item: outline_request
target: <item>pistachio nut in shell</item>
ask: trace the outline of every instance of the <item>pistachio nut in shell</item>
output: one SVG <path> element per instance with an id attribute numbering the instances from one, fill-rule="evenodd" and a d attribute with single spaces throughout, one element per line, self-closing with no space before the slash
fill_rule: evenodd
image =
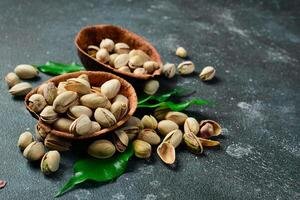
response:
<path id="1" fill-rule="evenodd" d="M 10 88 L 9 93 L 14 96 L 23 96 L 30 92 L 32 88 L 31 84 L 26 82 L 21 82 L 19 83 L 18 83 L 12 87 Z"/>
<path id="2" fill-rule="evenodd" d="M 24 152 L 23 150 L 23 155 L 27 160 L 32 161 L 36 161 L 41 159 L 45 153 L 45 149 L 43 144 L 41 142 L 37 142 L 35 141 L 31 143 L 25 148 Z"/>
<path id="3" fill-rule="evenodd" d="M 140 74 L 147 74 L 147 71 L 143 68 L 138 68 L 134 69 L 133 73 L 138 75 L 138 74 L 142 75 Z"/>
<path id="4" fill-rule="evenodd" d="M 37 113 L 41 112 L 47 104 L 47 103 L 44 97 L 40 94 L 33 94 L 33 96 L 32 94 L 28 100 L 28 107 L 33 111 Z"/>
<path id="5" fill-rule="evenodd" d="M 130 118 L 128 120 L 125 124 L 125 126 L 135 126 L 139 128 L 140 129 L 144 129 L 144 126 L 142 122 L 139 118 L 134 116 L 130 116 Z"/>
<path id="6" fill-rule="evenodd" d="M 189 117 L 185 120 L 184 125 L 184 132 L 191 132 L 195 134 L 196 135 L 197 135 L 200 129 L 200 126 L 198 122 L 195 118 Z"/>
<path id="7" fill-rule="evenodd" d="M 47 103 L 47 104 L 52 105 L 55 98 L 56 98 L 57 94 L 57 89 L 54 83 L 53 82 L 49 82 L 45 84 L 43 84 L 43 85 L 41 94 L 43 95 Z"/>
<path id="8" fill-rule="evenodd" d="M 111 112 L 115 117 L 117 121 L 121 120 L 124 116 L 126 116 L 128 109 L 127 104 L 125 103 L 119 102 L 121 101 L 117 101 L 115 102 L 111 105 L 110 112 L 111 110 Z"/>
<path id="9" fill-rule="evenodd" d="M 150 95 L 154 95 L 157 91 L 159 88 L 159 82 L 156 80 L 148 80 L 145 84 L 143 90 L 146 94 Z"/>
<path id="10" fill-rule="evenodd" d="M 70 107 L 77 104 L 78 102 L 78 96 L 76 92 L 71 91 L 67 91 L 58 95 L 55 99 L 53 103 L 54 112 L 55 110 L 58 113 L 65 113 L 68 109 Z"/>
<path id="11" fill-rule="evenodd" d="M 163 142 L 169 143 L 175 147 L 173 148 L 176 148 L 181 144 L 183 136 L 183 134 L 181 130 L 177 129 L 178 130 L 174 130 L 167 134 L 163 140 Z"/>
<path id="12" fill-rule="evenodd" d="M 82 115 L 86 115 L 90 118 L 92 117 L 93 113 L 93 112 L 89 107 L 80 105 L 74 105 L 76 106 L 71 106 L 68 110 L 67 114 L 69 118 L 74 120 L 81 116 Z"/>
<path id="13" fill-rule="evenodd" d="M 159 136 L 156 132 L 155 130 L 151 129 L 144 129 L 140 131 L 137 137 L 137 139 L 143 140 L 144 141 L 150 144 L 151 145 L 158 145 L 161 141 L 161 140 Z"/>
<path id="14" fill-rule="evenodd" d="M 142 121 L 144 128 L 155 129 L 156 129 L 158 124 L 156 119 L 151 115 L 144 115 L 141 121 Z"/>
<path id="15" fill-rule="evenodd" d="M 57 130 L 65 132 L 69 132 L 69 129 L 70 127 L 73 122 L 73 121 L 67 118 L 59 118 L 53 123 L 53 127 L 56 131 Z"/>
<path id="16" fill-rule="evenodd" d="M 160 68 L 160 67 L 158 63 L 154 61 L 146 61 L 145 63 L 144 61 L 143 68 L 148 72 L 146 73 L 151 74 L 156 70 Z"/>
<path id="17" fill-rule="evenodd" d="M 136 139 L 138 140 L 133 141 L 133 149 L 136 157 L 141 158 L 149 158 L 151 155 L 152 149 L 150 144 L 144 141 L 140 140 Z"/>
<path id="18" fill-rule="evenodd" d="M 176 156 L 175 150 L 174 146 L 169 143 L 163 142 L 157 147 L 157 153 L 163 162 L 167 164 L 173 164 L 175 162 Z"/>
<path id="19" fill-rule="evenodd" d="M 214 78 L 216 72 L 215 68 L 211 66 L 208 66 L 204 68 L 199 75 L 199 76 L 201 80 L 206 81 L 210 80 Z"/>
<path id="20" fill-rule="evenodd" d="M 95 121 L 92 121 L 92 126 L 88 134 L 92 134 L 101 130 L 101 127 L 99 123 Z"/>
<path id="21" fill-rule="evenodd" d="M 220 146 L 220 142 L 219 141 L 211 140 L 203 138 L 199 138 L 200 141 L 203 147 L 213 147 Z"/>
<path id="22" fill-rule="evenodd" d="M 32 141 L 33 143 L 33 138 L 32 134 L 28 131 L 24 132 L 19 136 L 19 137 L 17 145 L 21 150 L 24 150 Z"/>
<path id="23" fill-rule="evenodd" d="M 101 139 L 102 140 L 97 140 L 90 144 L 87 151 L 89 155 L 96 158 L 103 159 L 108 158 L 113 156 L 116 150 L 115 147 L 109 140 Z"/>
<path id="24" fill-rule="evenodd" d="M 134 49 L 129 52 L 129 57 L 131 58 L 135 56 L 139 56 L 142 57 L 142 58 L 145 62 L 151 59 L 150 58 L 144 51 L 143 51 L 139 49 Z"/>
<path id="25" fill-rule="evenodd" d="M 115 45 L 113 40 L 109 39 L 110 38 L 106 38 L 102 40 L 100 44 L 100 48 L 102 49 L 106 49 L 108 52 L 112 52 L 114 49 L 114 45 Z"/>
<path id="26" fill-rule="evenodd" d="M 58 95 L 68 90 L 65 89 L 65 86 L 67 82 L 65 80 L 64 82 L 60 82 L 57 87 L 57 95 Z"/>
<path id="27" fill-rule="evenodd" d="M 136 136 L 140 130 L 140 128 L 136 126 L 125 126 L 123 127 L 118 130 L 123 131 L 127 134 L 127 135 L 129 139 L 129 140 L 133 140 Z"/>
<path id="28" fill-rule="evenodd" d="M 116 56 L 117 58 L 119 54 L 115 53 L 113 54 L 111 54 L 109 58 L 109 65 L 113 67 L 114 67 L 114 62 L 116 58 Z"/>
<path id="29" fill-rule="evenodd" d="M 113 98 L 119 93 L 121 86 L 121 84 L 119 80 L 117 79 L 112 79 L 108 81 L 107 81 L 101 85 L 101 93 L 105 95 L 108 99 L 112 99 Z"/>
<path id="30" fill-rule="evenodd" d="M 127 54 L 119 54 L 119 56 L 118 54 L 114 60 L 113 65 L 115 68 L 120 68 L 127 65 L 129 60 L 129 55 Z"/>
<path id="31" fill-rule="evenodd" d="M 35 136 L 38 142 L 39 141 L 44 141 L 44 140 L 48 134 L 49 133 L 51 132 L 51 128 L 47 126 L 43 126 L 42 127 L 41 122 L 38 122 L 35 126 Z"/>
<path id="32" fill-rule="evenodd" d="M 53 123 L 57 120 L 58 116 L 58 112 L 57 114 L 54 110 L 54 107 L 52 106 L 46 106 L 42 111 L 40 114 L 40 117 L 42 121 L 48 124 L 52 124 Z"/>
<path id="33" fill-rule="evenodd" d="M 130 50 L 130 47 L 125 43 L 116 43 L 114 47 L 114 52 L 120 54 L 128 54 Z"/>
<path id="34" fill-rule="evenodd" d="M 49 149 L 56 150 L 61 152 L 65 151 L 69 151 L 72 145 L 70 142 L 65 139 L 49 133 L 46 137 L 44 141 L 45 147 L 47 147 Z"/>
<path id="35" fill-rule="evenodd" d="M 184 75 L 192 74 L 194 72 L 195 68 L 195 66 L 193 62 L 191 61 L 185 61 L 181 63 L 180 63 L 177 68 L 178 68 L 178 70 L 179 74 Z"/>
<path id="36" fill-rule="evenodd" d="M 72 123 L 70 126 L 69 130 L 70 132 L 71 133 L 83 136 L 84 135 L 88 135 L 86 134 L 90 133 L 90 129 L 92 128 L 92 123 L 90 119 L 87 115 L 82 115 L 79 117 L 74 121 Z"/>
<path id="37" fill-rule="evenodd" d="M 16 66 L 14 70 L 14 71 L 19 78 L 22 79 L 30 79 L 35 77 L 38 76 L 39 73 L 37 69 L 31 65 L 25 64 L 19 64 L 21 65 Z"/>
<path id="38" fill-rule="evenodd" d="M 109 52 L 105 49 L 99 49 L 96 54 L 96 59 L 100 62 L 105 63 L 109 62 L 110 56 L 109 57 Z"/>
<path id="39" fill-rule="evenodd" d="M 88 94 L 91 92 L 91 87 L 89 81 L 86 80 L 81 78 L 70 78 L 72 79 L 68 79 L 66 85 L 65 84 L 65 89 L 69 91 L 73 91 L 79 94 L 79 95 L 83 95 Z"/>
<path id="40" fill-rule="evenodd" d="M 221 133 L 222 129 L 220 125 L 216 122 L 212 120 L 202 120 L 200 123 L 200 127 L 199 136 L 203 138 L 209 138 L 213 136 L 219 136 Z"/>
<path id="41" fill-rule="evenodd" d="M 94 113 L 94 117 L 96 120 L 101 126 L 102 127 L 108 128 L 112 126 L 117 122 L 115 117 L 108 109 L 102 108 L 97 108 Z"/>
<path id="42" fill-rule="evenodd" d="M 195 134 L 191 132 L 186 132 L 185 134 L 184 132 L 183 139 L 184 141 L 188 150 L 195 154 L 201 154 L 203 151 L 203 147 L 201 143 L 199 138 L 197 138 Z"/>
<path id="43" fill-rule="evenodd" d="M 125 131 L 120 130 L 116 130 L 114 134 L 114 144 L 116 148 L 117 151 L 120 152 L 124 152 L 126 149 L 128 145 L 129 141 L 128 135 L 127 135 Z"/>
<path id="44" fill-rule="evenodd" d="M 15 74 L 17 73 L 12 72 L 8 73 L 5 77 L 5 80 L 8 86 L 11 87 L 12 87 L 18 83 L 22 82 L 21 81 L 17 75 Z"/>
<path id="45" fill-rule="evenodd" d="M 123 66 L 117 69 L 120 71 L 122 71 L 127 73 L 131 73 L 130 68 L 127 66 Z"/>
<path id="46" fill-rule="evenodd" d="M 178 47 L 176 50 L 176 55 L 182 58 L 186 58 L 187 56 L 187 51 L 182 47 Z"/>
<path id="47" fill-rule="evenodd" d="M 166 63 L 163 67 L 162 69 L 162 73 L 166 76 L 165 77 L 169 78 L 173 78 L 175 76 L 176 72 L 176 68 L 175 64 L 170 63 Z"/>
<path id="48" fill-rule="evenodd" d="M 90 93 L 92 94 L 87 94 L 80 97 L 80 102 L 82 105 L 92 109 L 95 109 L 99 107 L 105 107 L 110 104 L 110 103 L 107 97 L 102 94 L 94 93 Z"/>
<path id="49" fill-rule="evenodd" d="M 157 120 L 161 121 L 161 120 L 165 119 L 166 114 L 170 111 L 172 111 L 167 107 L 157 107 L 154 111 L 154 116 Z"/>
<path id="50" fill-rule="evenodd" d="M 127 106 L 129 102 L 129 101 L 127 97 L 121 94 L 119 94 L 115 97 L 114 98 L 112 102 L 114 103 L 117 102 L 121 102 L 126 104 Z"/>
<path id="51" fill-rule="evenodd" d="M 40 168 L 43 173 L 47 175 L 55 172 L 59 169 L 60 157 L 60 153 L 58 151 L 54 150 L 47 152 L 43 157 L 41 161 Z"/>
<path id="52" fill-rule="evenodd" d="M 89 45 L 87 48 L 87 51 L 88 55 L 92 56 L 92 57 L 96 58 L 96 54 L 100 48 L 97 46 L 93 45 Z"/>
<path id="53" fill-rule="evenodd" d="M 130 57 L 128 63 L 129 68 L 134 69 L 139 68 L 137 67 L 142 67 L 143 65 L 147 60 L 145 57 L 138 55 L 136 55 L 132 57 L 128 56 Z"/>
<path id="54" fill-rule="evenodd" d="M 165 117 L 166 120 L 170 120 L 174 122 L 180 126 L 184 124 L 185 121 L 188 117 L 185 113 L 173 111 L 171 111 L 167 113 Z"/>
<path id="55" fill-rule="evenodd" d="M 159 122 L 157 127 L 159 132 L 162 136 L 165 136 L 172 131 L 175 130 L 179 129 L 179 126 L 174 122 L 170 120 L 163 120 Z"/>

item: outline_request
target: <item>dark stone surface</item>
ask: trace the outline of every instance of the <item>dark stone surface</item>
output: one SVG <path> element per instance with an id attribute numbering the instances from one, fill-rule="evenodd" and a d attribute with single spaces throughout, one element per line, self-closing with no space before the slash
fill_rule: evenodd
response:
<path id="1" fill-rule="evenodd" d="M 89 24 L 110 23 L 122 26 L 146 38 L 156 46 L 164 61 L 178 63 L 182 60 L 173 55 L 175 49 L 179 44 L 188 50 L 190 58 L 197 65 L 197 74 L 205 65 L 214 65 L 217 70 L 217 80 L 212 83 L 204 83 L 199 80 L 197 75 L 162 81 L 162 89 L 179 85 L 191 90 L 196 90 L 195 97 L 208 99 L 216 103 L 215 107 L 190 108 L 188 113 L 199 118 L 211 118 L 220 122 L 224 128 L 221 150 L 205 150 L 205 156 L 195 156 L 182 149 L 177 151 L 177 166 L 174 170 L 166 166 L 155 156 L 149 162 L 136 159 L 130 162 L 129 172 L 114 182 L 102 185 L 86 184 L 64 195 L 61 199 L 144 199 L 148 200 L 163 199 L 300 199 L 300 135 L 299 110 L 300 98 L 299 94 L 300 84 L 299 78 L 300 46 L 299 1 L 195 1 L 77 1 L 33 1 L 1 0 L 0 5 L 0 53 L 1 77 L 13 70 L 16 65 L 22 63 L 43 63 L 49 59 L 67 63 L 78 60 L 73 42 L 75 35 L 80 28 Z M 20 133 L 26 130 L 33 131 L 36 122 L 25 109 L 22 101 L 11 97 L 3 80 L 0 86 L 1 125 L 0 130 L 0 179 L 7 180 L 7 186 L 0 190 L 0 199 L 6 200 L 17 199 L 52 199 L 57 190 L 68 180 L 72 173 L 72 164 L 77 156 L 73 154 L 63 154 L 61 168 L 55 176 L 44 177 L 37 166 L 30 164 L 24 159 L 16 146 L 17 139 Z M 41 73 L 41 78 L 32 84 L 36 86 L 49 77 Z"/>

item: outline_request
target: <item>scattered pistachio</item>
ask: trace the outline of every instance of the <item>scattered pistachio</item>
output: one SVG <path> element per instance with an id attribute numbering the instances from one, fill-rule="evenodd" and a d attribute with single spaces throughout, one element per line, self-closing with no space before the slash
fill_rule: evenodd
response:
<path id="1" fill-rule="evenodd" d="M 178 125 L 180 126 L 184 124 L 185 120 L 189 117 L 187 115 L 181 112 L 180 112 L 171 111 L 167 113 L 165 117 L 165 119 L 170 120 L 174 122 Z"/>
<path id="2" fill-rule="evenodd" d="M 173 148 L 177 148 L 180 145 L 182 141 L 183 135 L 182 131 L 178 129 L 174 130 L 168 133 L 163 140 L 163 142 L 169 143 L 175 147 Z"/>
<path id="3" fill-rule="evenodd" d="M 42 172 L 47 175 L 55 172 L 59 169 L 60 157 L 60 155 L 58 151 L 54 150 L 47 152 L 43 157 L 41 161 L 40 167 Z"/>
<path id="4" fill-rule="evenodd" d="M 45 149 L 43 144 L 41 142 L 37 142 L 33 141 L 35 142 L 30 143 L 25 149 L 23 153 L 23 155 L 27 160 L 32 161 L 36 161 L 41 159 L 45 153 Z"/>
<path id="5" fill-rule="evenodd" d="M 157 127 L 159 131 L 159 133 L 163 136 L 165 136 L 172 131 L 175 130 L 179 129 L 179 126 L 174 122 L 170 120 L 163 120 L 159 122 Z"/>
<path id="6" fill-rule="evenodd" d="M 21 64 L 17 66 L 16 67 L 14 71 L 19 78 L 22 79 L 30 79 L 35 77 L 38 76 L 39 73 L 37 69 L 31 65 L 25 64 Z"/>
<path id="7" fill-rule="evenodd" d="M 97 140 L 90 144 L 87 151 L 90 156 L 101 159 L 105 159 L 113 156 L 116 150 L 114 145 L 108 140 L 100 139 L 102 140 Z"/>
<path id="8" fill-rule="evenodd" d="M 220 142 L 218 141 L 212 140 L 201 138 L 199 138 L 200 141 L 203 147 L 213 147 L 220 146 Z"/>
<path id="9" fill-rule="evenodd" d="M 172 111 L 167 107 L 159 107 L 155 109 L 154 112 L 154 117 L 158 120 L 160 121 L 161 120 L 165 119 L 166 114 L 170 111 Z"/>
<path id="10" fill-rule="evenodd" d="M 199 138 L 197 138 L 195 134 L 191 132 L 186 132 L 185 134 L 184 132 L 183 138 L 186 145 L 187 149 L 193 153 L 197 154 L 201 154 L 203 151 L 203 147 L 201 143 Z"/>
<path id="11" fill-rule="evenodd" d="M 128 145 L 129 141 L 128 135 L 127 135 L 125 131 L 121 130 L 117 130 L 116 132 L 115 130 L 114 139 L 114 144 L 115 146 L 117 151 L 120 152 L 124 152 L 126 149 Z"/>
<path id="12" fill-rule="evenodd" d="M 170 63 L 166 63 L 163 67 L 162 69 L 162 73 L 168 78 L 173 78 L 175 76 L 176 72 L 176 68 L 175 64 Z"/>
<path id="13" fill-rule="evenodd" d="M 125 126 L 123 127 L 118 130 L 123 131 L 127 134 L 127 135 L 129 139 L 129 140 L 133 140 L 139 132 L 140 130 L 141 129 L 137 126 Z"/>
<path id="14" fill-rule="evenodd" d="M 185 61 L 181 63 L 178 66 L 178 72 L 182 75 L 187 75 L 193 73 L 195 69 L 195 66 L 193 62 L 191 61 Z"/>
<path id="15" fill-rule="evenodd" d="M 143 116 L 142 120 L 141 120 L 144 127 L 144 128 L 155 129 L 156 129 L 158 124 L 156 119 L 151 115 L 146 115 L 144 116 Z"/>
<path id="16" fill-rule="evenodd" d="M 31 84 L 26 82 L 22 82 L 18 83 L 11 88 L 10 87 L 9 93 L 13 95 L 14 96 L 23 96 L 30 92 L 32 88 Z"/>
<path id="17" fill-rule="evenodd" d="M 178 47 L 176 50 L 176 55 L 182 58 L 188 57 L 187 56 L 187 51 L 182 47 Z"/>
<path id="18" fill-rule="evenodd" d="M 11 87 L 12 87 L 18 83 L 22 82 L 21 81 L 17 75 L 15 74 L 17 73 L 12 72 L 8 73 L 5 77 L 5 80 L 8 86 Z"/>
<path id="19" fill-rule="evenodd" d="M 28 131 L 24 132 L 19 136 L 19 137 L 17 145 L 21 150 L 24 150 L 32 141 L 33 143 L 33 138 L 32 134 Z"/>
<path id="20" fill-rule="evenodd" d="M 136 157 L 141 158 L 148 158 L 152 155 L 151 154 L 152 149 L 150 144 L 144 141 L 140 140 L 136 139 L 138 140 L 133 141 L 133 146 L 134 152 Z"/>
<path id="21" fill-rule="evenodd" d="M 137 138 L 138 139 L 142 140 L 150 144 L 151 145 L 157 145 L 159 144 L 161 140 L 159 136 L 158 135 L 155 130 L 151 129 L 144 129 L 140 131 Z"/>
<path id="22" fill-rule="evenodd" d="M 174 146 L 169 143 L 165 142 L 162 142 L 157 148 L 157 153 L 163 162 L 167 164 L 173 164 L 175 162 L 176 156 L 175 150 Z"/>
<path id="23" fill-rule="evenodd" d="M 157 91 L 159 88 L 159 82 L 156 80 L 150 80 L 146 82 L 144 86 L 144 92 L 149 95 L 154 95 Z"/>
<path id="24" fill-rule="evenodd" d="M 212 120 L 204 120 L 200 122 L 200 131 L 199 133 L 200 137 L 205 138 L 209 138 L 213 136 L 217 136 L 221 134 L 221 130 L 222 130 L 220 125 L 216 122 Z"/>
<path id="25" fill-rule="evenodd" d="M 63 138 L 57 136 L 53 134 L 47 134 L 47 135 L 44 141 L 45 147 L 47 147 L 49 149 L 56 150 L 61 152 L 65 151 L 69 151 L 71 147 L 72 146 L 70 142 Z"/>
<path id="26" fill-rule="evenodd" d="M 214 67 L 210 66 L 208 66 L 204 68 L 201 72 L 199 76 L 201 80 L 206 81 L 210 80 L 214 78 L 215 74 L 216 71 Z"/>
<path id="27" fill-rule="evenodd" d="M 143 128 L 144 130 L 144 126 L 141 120 L 138 118 L 134 116 L 131 116 L 126 123 L 125 126 L 133 126 L 137 127 L 142 130 Z"/>
<path id="28" fill-rule="evenodd" d="M 184 132 L 191 132 L 195 134 L 196 135 L 197 135 L 200 129 L 200 126 L 198 122 L 195 118 L 190 117 L 186 119 L 184 123 Z"/>

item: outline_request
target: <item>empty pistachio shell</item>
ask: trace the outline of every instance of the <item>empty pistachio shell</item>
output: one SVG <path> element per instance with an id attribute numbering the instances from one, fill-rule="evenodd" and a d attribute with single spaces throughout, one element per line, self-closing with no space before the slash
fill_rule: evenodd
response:
<path id="1" fill-rule="evenodd" d="M 127 106 L 129 102 L 127 97 L 121 94 L 118 94 L 113 100 L 112 102 L 114 103 L 117 102 L 125 103 Z"/>
<path id="2" fill-rule="evenodd" d="M 142 120 L 141 120 L 143 124 L 144 128 L 155 129 L 156 129 L 158 124 L 156 119 L 151 115 L 146 115 L 144 116 L 143 116 Z"/>
<path id="3" fill-rule="evenodd" d="M 86 115 L 90 118 L 92 117 L 93 113 L 93 111 L 89 108 L 85 106 L 79 105 L 74 106 L 70 107 L 67 113 L 67 114 L 69 118 L 74 120 L 81 116 L 82 115 Z"/>
<path id="4" fill-rule="evenodd" d="M 55 111 L 59 113 L 65 113 L 68 109 L 70 107 L 77 104 L 78 102 L 78 96 L 76 92 L 71 91 L 67 91 L 58 95 L 55 99 L 53 103 L 54 112 Z"/>
<path id="5" fill-rule="evenodd" d="M 151 154 L 152 149 L 150 144 L 144 141 L 140 140 L 136 140 L 134 141 L 133 142 L 133 146 L 134 152 L 136 157 L 141 158 L 148 158 L 152 155 Z"/>
<path id="6" fill-rule="evenodd" d="M 42 121 L 48 124 L 50 124 L 54 123 L 57 119 L 58 117 L 58 113 L 55 112 L 53 106 L 46 106 L 42 111 L 40 114 L 40 117 Z"/>
<path id="7" fill-rule="evenodd" d="M 31 96 L 30 97 L 28 101 L 28 105 L 30 109 L 37 113 L 41 112 L 47 104 L 45 98 L 40 94 L 34 94 Z"/>
<path id="8" fill-rule="evenodd" d="M 110 103 L 107 97 L 102 94 L 96 93 L 90 93 L 92 94 L 87 94 L 81 97 L 80 99 L 80 103 L 83 105 L 92 109 L 95 109 L 99 107 L 108 107 L 106 106 L 111 104 Z"/>
<path id="9" fill-rule="evenodd" d="M 166 114 L 170 111 L 172 111 L 167 107 L 159 107 L 155 109 L 154 112 L 154 116 L 157 120 L 161 121 L 161 120 L 165 119 Z"/>
<path id="10" fill-rule="evenodd" d="M 119 101 L 115 101 L 117 102 L 114 102 L 111 106 L 110 110 L 111 112 L 115 117 L 117 121 L 121 120 L 127 113 L 128 107 L 126 106 L 128 105 Z"/>
<path id="11" fill-rule="evenodd" d="M 173 148 L 177 148 L 180 144 L 182 142 L 183 134 L 181 130 L 177 129 L 178 130 L 174 130 L 167 134 L 164 139 L 163 142 L 169 143 L 175 147 Z"/>
<path id="12" fill-rule="evenodd" d="M 19 137 L 17 145 L 21 150 L 24 150 L 33 140 L 33 138 L 32 134 L 28 131 L 24 132 L 19 136 Z"/>
<path id="13" fill-rule="evenodd" d="M 68 132 L 70 127 L 73 122 L 72 120 L 65 118 L 58 118 L 53 124 L 53 128 L 56 130 L 67 132 Z"/>
<path id="14" fill-rule="evenodd" d="M 113 156 L 116 150 L 114 145 L 109 141 L 108 140 L 100 139 L 102 140 L 97 140 L 90 144 L 87 151 L 89 155 L 96 158 L 103 159 L 108 158 Z"/>
<path id="15" fill-rule="evenodd" d="M 37 69 L 31 65 L 23 64 L 16 66 L 15 70 L 13 71 L 16 73 L 19 78 L 24 79 L 30 79 L 35 77 L 38 76 L 38 72 L 39 73 Z"/>
<path id="16" fill-rule="evenodd" d="M 187 56 L 187 51 L 182 47 L 178 47 L 176 50 L 176 55 L 182 58 L 188 57 Z"/>
<path id="17" fill-rule="evenodd" d="M 175 76 L 176 72 L 176 68 L 175 64 L 167 63 L 163 66 L 162 71 L 162 72 L 167 78 L 171 78 Z"/>
<path id="18" fill-rule="evenodd" d="M 173 164 L 175 162 L 176 156 L 175 150 L 174 146 L 169 143 L 164 142 L 160 144 L 157 148 L 157 153 L 163 162 L 167 164 Z"/>
<path id="19" fill-rule="evenodd" d="M 204 138 L 208 138 L 213 136 L 217 136 L 221 134 L 221 130 L 222 130 L 220 125 L 216 122 L 212 120 L 202 120 L 200 123 L 200 129 L 199 133 L 200 137 Z"/>
<path id="20" fill-rule="evenodd" d="M 127 65 L 129 60 L 129 55 L 127 54 L 119 54 L 121 55 L 117 55 L 116 58 L 115 57 L 113 64 L 114 62 L 114 67 L 117 68 L 119 68 Z"/>
<path id="21" fill-rule="evenodd" d="M 96 54 L 96 58 L 99 62 L 106 63 L 108 62 L 110 58 L 109 53 L 106 49 L 99 49 Z"/>
<path id="22" fill-rule="evenodd" d="M 141 74 L 139 75 L 143 74 L 147 74 L 147 71 L 143 68 L 138 68 L 134 69 L 133 73 L 136 74 Z"/>
<path id="23" fill-rule="evenodd" d="M 12 87 L 18 83 L 19 83 L 21 82 L 19 78 L 14 72 L 12 72 L 8 73 L 5 77 L 5 80 L 8 86 L 11 87 Z"/>
<path id="24" fill-rule="evenodd" d="M 170 120 L 174 122 L 180 126 L 184 124 L 185 120 L 189 117 L 184 113 L 180 112 L 171 111 L 167 113 L 165 117 L 165 119 Z"/>
<path id="25" fill-rule="evenodd" d="M 159 136 L 158 135 L 155 130 L 151 129 L 144 129 L 140 131 L 137 138 L 146 142 L 150 144 L 151 145 L 157 145 L 159 144 L 161 140 Z"/>
<path id="26" fill-rule="evenodd" d="M 159 82 L 156 80 L 150 80 L 146 82 L 144 86 L 144 89 L 143 89 L 146 94 L 150 95 L 154 95 L 156 93 L 159 88 Z"/>
<path id="27" fill-rule="evenodd" d="M 114 48 L 114 52 L 120 54 L 128 54 L 130 49 L 129 46 L 125 43 L 116 43 Z"/>
<path id="28" fill-rule="evenodd" d="M 131 73 L 130 68 L 126 66 L 122 66 L 124 67 L 121 67 L 117 70 L 129 73 Z"/>
<path id="29" fill-rule="evenodd" d="M 116 130 L 118 131 L 115 131 L 114 138 L 114 144 L 116 148 L 117 151 L 120 152 L 124 152 L 126 149 L 128 145 L 129 141 L 128 135 L 127 135 L 125 131 L 120 130 Z"/>
<path id="30" fill-rule="evenodd" d="M 88 54 L 93 57 L 96 58 L 96 54 L 97 52 L 100 48 L 94 45 L 89 45 L 87 51 Z"/>
<path id="31" fill-rule="evenodd" d="M 127 134 L 127 135 L 129 139 L 129 140 L 133 140 L 136 136 L 140 130 L 140 128 L 136 126 L 125 126 L 123 127 L 118 130 L 123 131 Z"/>
<path id="32" fill-rule="evenodd" d="M 110 127 L 117 123 L 115 116 L 108 110 L 104 108 L 97 108 L 94 113 L 94 117 L 99 124 L 103 127 L 109 128 Z"/>
<path id="33" fill-rule="evenodd" d="M 119 54 L 115 53 L 110 55 L 109 64 L 110 66 L 114 67 L 114 62 L 116 58 L 116 56 L 117 58 Z"/>
<path id="34" fill-rule="evenodd" d="M 112 52 L 114 48 L 114 44 L 113 40 L 106 38 L 107 39 L 103 39 L 100 44 L 100 48 L 105 49 L 109 52 Z"/>
<path id="35" fill-rule="evenodd" d="M 196 135 L 198 134 L 200 127 L 198 121 L 194 118 L 190 117 L 186 119 L 184 123 L 184 132 L 191 132 L 195 134 Z"/>
<path id="36" fill-rule="evenodd" d="M 47 175 L 55 172 L 59 169 L 60 157 L 60 155 L 58 151 L 54 150 L 47 152 L 43 157 L 41 161 L 40 168 L 43 173 Z"/>
<path id="37" fill-rule="evenodd" d="M 148 74 L 152 74 L 155 70 L 159 69 L 159 64 L 157 62 L 153 61 L 146 61 L 145 63 L 144 61 L 143 67 L 147 72 Z"/>
<path id="38" fill-rule="evenodd" d="M 40 142 L 33 142 L 29 144 L 25 149 L 23 153 L 23 155 L 27 160 L 32 161 L 36 161 L 41 159 L 45 153 L 45 150 L 44 145 Z"/>
<path id="39" fill-rule="evenodd" d="M 66 84 L 65 85 L 65 89 L 69 91 L 73 91 L 81 95 L 89 94 L 91 89 L 90 83 L 86 80 L 81 78 L 70 78 L 72 79 L 68 79 Z"/>
<path id="40" fill-rule="evenodd" d="M 51 134 L 47 134 L 47 135 L 44 141 L 45 146 L 49 149 L 60 151 L 69 151 L 71 147 L 72 146 L 70 142 L 63 138 L 55 136 L 56 135 Z"/>
<path id="41" fill-rule="evenodd" d="M 175 130 L 179 129 L 179 126 L 174 122 L 170 120 L 163 120 L 158 123 L 158 127 L 157 127 L 159 131 L 159 133 L 163 136 L 165 136 L 172 131 Z"/>
<path id="42" fill-rule="evenodd" d="M 9 93 L 15 96 L 23 96 L 30 92 L 32 88 L 31 84 L 26 82 L 20 82 L 22 83 L 18 83 L 12 87 L 9 91 Z"/>
<path id="43" fill-rule="evenodd" d="M 110 79 L 112 80 L 106 81 L 106 82 L 102 84 L 101 89 L 101 93 L 105 95 L 108 99 L 112 99 L 113 98 L 119 93 L 121 86 L 121 84 L 119 80 L 115 79 Z"/>
<path id="44" fill-rule="evenodd" d="M 42 89 L 40 85 L 40 88 L 43 90 L 39 93 L 43 95 L 46 101 L 49 105 L 52 105 L 55 98 L 56 98 L 57 94 L 57 89 L 54 83 L 52 82 L 47 82 L 49 83 L 43 84 L 43 85 Z"/>
<path id="45" fill-rule="evenodd" d="M 92 127 L 92 123 L 90 119 L 87 115 L 82 115 L 76 119 L 70 126 L 69 131 L 74 134 L 82 135 L 86 135 L 86 134 L 90 133 L 90 131 Z"/>
<path id="46" fill-rule="evenodd" d="M 200 141 L 203 147 L 213 147 L 220 146 L 220 142 L 218 141 L 212 140 L 201 138 L 199 138 Z"/>
<path id="47" fill-rule="evenodd" d="M 185 61 L 181 63 L 178 66 L 178 70 L 179 74 L 183 75 L 187 75 L 193 73 L 195 69 L 195 66 L 193 62 L 191 61 Z"/>
<path id="48" fill-rule="evenodd" d="M 101 130 L 101 127 L 99 123 L 95 121 L 92 121 L 92 126 L 88 134 L 91 134 L 97 132 Z"/>
<path id="49" fill-rule="evenodd" d="M 134 126 L 139 128 L 140 129 L 144 129 L 144 126 L 141 120 L 138 118 L 134 116 L 131 116 L 126 123 L 125 126 Z"/>
<path id="50" fill-rule="evenodd" d="M 215 74 L 216 71 L 214 67 L 210 66 L 208 66 L 204 68 L 201 72 L 199 76 L 201 80 L 206 81 L 210 80 L 214 78 Z"/>
<path id="51" fill-rule="evenodd" d="M 186 132 L 188 133 L 184 133 L 183 138 L 188 150 L 192 152 L 193 153 L 197 154 L 201 154 L 203 152 L 203 148 L 199 138 L 195 137 L 197 136 L 191 132 Z"/>

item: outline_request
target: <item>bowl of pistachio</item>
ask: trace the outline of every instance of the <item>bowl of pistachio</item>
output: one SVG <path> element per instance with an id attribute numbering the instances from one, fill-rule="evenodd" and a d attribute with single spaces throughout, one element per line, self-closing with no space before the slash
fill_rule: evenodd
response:
<path id="1" fill-rule="evenodd" d="M 83 65 L 89 70 L 100 70 L 112 72 L 116 74 L 137 79 L 148 79 L 161 74 L 162 62 L 159 54 L 152 44 L 147 41 L 143 38 L 134 33 L 120 27 L 112 25 L 105 24 L 103 25 L 95 25 L 86 27 L 80 30 L 75 39 L 75 44 L 77 48 L 79 57 Z"/>
<path id="2" fill-rule="evenodd" d="M 27 94 L 25 98 L 25 103 L 26 107 L 32 115 L 39 120 L 39 127 L 51 134 L 63 138 L 77 140 L 90 138 L 102 135 L 111 131 L 123 125 L 134 113 L 137 107 L 137 95 L 132 85 L 122 78 L 110 73 L 104 72 L 83 71 L 81 72 L 69 73 L 52 78 L 47 81 Z"/>

